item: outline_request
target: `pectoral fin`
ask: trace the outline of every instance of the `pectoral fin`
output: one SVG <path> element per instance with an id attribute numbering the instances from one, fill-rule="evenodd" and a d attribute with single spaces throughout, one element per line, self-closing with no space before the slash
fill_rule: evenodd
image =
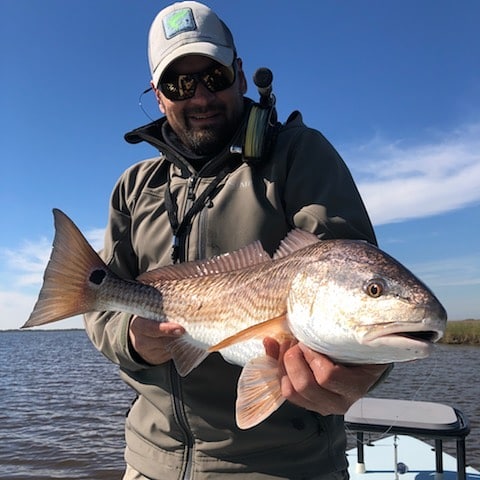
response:
<path id="1" fill-rule="evenodd" d="M 244 429 L 252 428 L 268 417 L 281 406 L 284 400 L 281 394 L 280 383 L 278 372 L 278 361 L 272 357 L 264 356 L 250 361 L 244 368 L 239 379 L 237 389 L 236 414 L 236 421 L 239 428 Z"/>
<path id="2" fill-rule="evenodd" d="M 209 348 L 208 351 L 213 352 L 232 346 L 232 345 L 256 338 L 272 337 L 281 342 L 287 339 L 293 338 L 288 326 L 286 318 L 286 314 L 282 314 L 282 315 L 247 328 L 231 336 L 226 338 L 219 343 Z"/>

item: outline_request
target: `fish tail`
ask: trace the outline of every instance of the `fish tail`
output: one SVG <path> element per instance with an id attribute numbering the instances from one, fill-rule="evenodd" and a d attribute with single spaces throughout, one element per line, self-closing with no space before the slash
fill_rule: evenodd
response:
<path id="1" fill-rule="evenodd" d="M 89 244 L 75 224 L 60 210 L 54 209 L 55 234 L 51 256 L 44 274 L 44 281 L 37 301 L 29 318 L 22 328 L 42 325 L 95 310 L 98 286 L 106 275 L 111 274 L 107 266 Z"/>

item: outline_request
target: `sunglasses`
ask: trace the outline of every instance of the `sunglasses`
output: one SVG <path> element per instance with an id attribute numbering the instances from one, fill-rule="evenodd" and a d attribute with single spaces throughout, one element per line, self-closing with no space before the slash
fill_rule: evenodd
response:
<path id="1" fill-rule="evenodd" d="M 198 83 L 201 82 L 211 93 L 219 92 L 232 86 L 235 81 L 236 74 L 234 66 L 224 66 L 220 64 L 215 64 L 201 72 L 188 74 L 168 74 L 160 80 L 159 87 L 164 96 L 173 101 L 179 101 L 192 98 L 195 94 Z"/>

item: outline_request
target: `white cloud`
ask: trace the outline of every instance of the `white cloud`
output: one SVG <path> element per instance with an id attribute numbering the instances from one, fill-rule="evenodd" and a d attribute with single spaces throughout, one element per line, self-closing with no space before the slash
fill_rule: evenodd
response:
<path id="1" fill-rule="evenodd" d="M 26 242 L 17 250 L 6 249 L 1 254 L 9 271 L 13 273 L 9 277 L 9 285 L 23 287 L 39 284 L 41 282 L 42 274 L 49 257 L 51 249 L 51 244 L 46 238 L 42 238 L 36 243 L 30 242 Z"/>
<path id="2" fill-rule="evenodd" d="M 378 136 L 368 143 L 348 149 L 346 157 L 354 160 L 349 163 L 374 225 L 391 223 L 448 212 L 480 201 L 480 123 L 475 123 L 444 134 L 436 133 L 429 142 L 409 146 L 406 141 L 388 141 Z"/>
<path id="3" fill-rule="evenodd" d="M 23 293 L 19 291 L 0 291 L 0 304 L 1 320 L 0 329 L 13 329 L 18 328 L 27 320 L 34 302 L 34 296 Z"/>
<path id="4" fill-rule="evenodd" d="M 87 231 L 86 237 L 92 247 L 97 251 L 98 251 L 103 247 L 105 231 L 106 230 L 99 228 L 95 229 L 91 229 L 88 233 Z"/>

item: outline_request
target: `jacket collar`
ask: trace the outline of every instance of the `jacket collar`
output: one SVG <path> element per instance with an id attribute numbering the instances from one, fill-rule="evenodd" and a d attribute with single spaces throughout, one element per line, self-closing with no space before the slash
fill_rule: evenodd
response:
<path id="1" fill-rule="evenodd" d="M 139 127 L 125 134 L 124 139 L 131 144 L 137 144 L 145 141 L 160 151 L 160 153 L 165 155 L 167 159 L 181 167 L 201 164 L 206 165 L 219 157 L 224 158 L 230 154 L 232 146 L 242 145 L 245 127 L 251 105 L 253 102 L 250 98 L 245 98 L 244 116 L 236 132 L 229 143 L 214 157 L 209 156 L 205 157 L 197 156 L 183 148 L 180 143 L 176 141 L 175 135 L 171 130 L 165 117 L 160 118 L 145 125 Z"/>

